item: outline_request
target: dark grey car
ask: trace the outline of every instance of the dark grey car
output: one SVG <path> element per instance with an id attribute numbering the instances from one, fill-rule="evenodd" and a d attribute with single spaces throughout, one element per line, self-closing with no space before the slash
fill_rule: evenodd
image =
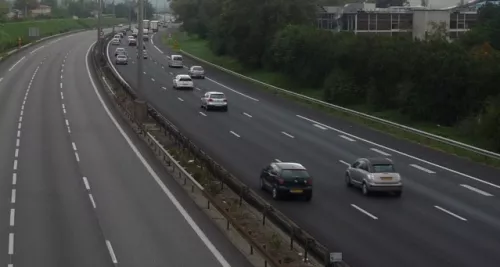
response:
<path id="1" fill-rule="evenodd" d="M 117 56 L 115 62 L 116 65 L 128 65 L 128 59 L 126 55 L 120 54 L 118 55 Z"/>
<path id="2" fill-rule="evenodd" d="M 285 196 L 305 196 L 306 201 L 310 201 L 312 197 L 312 178 L 304 166 L 298 163 L 282 162 L 277 163 L 273 162 L 262 170 L 260 176 L 260 186 L 262 190 L 271 190 L 273 199 L 278 200 Z"/>

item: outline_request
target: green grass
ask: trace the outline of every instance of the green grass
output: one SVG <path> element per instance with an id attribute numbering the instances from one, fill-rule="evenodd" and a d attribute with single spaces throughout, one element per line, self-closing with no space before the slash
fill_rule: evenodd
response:
<path id="1" fill-rule="evenodd" d="M 171 40 L 165 36 L 163 39 L 164 43 L 172 47 L 173 43 L 172 39 L 177 40 L 180 49 L 195 56 L 215 64 L 249 77 L 277 87 L 283 88 L 318 99 L 322 99 L 322 90 L 318 90 L 299 88 L 294 84 L 284 74 L 262 70 L 249 70 L 245 68 L 236 60 L 232 58 L 224 56 L 217 56 L 209 48 L 207 41 L 182 33 L 176 33 Z M 427 146 L 434 149 L 469 159 L 476 162 L 495 167 L 500 167 L 500 160 L 494 159 L 460 148 L 437 141 L 393 127 L 354 115 L 317 104 L 292 96 L 285 94 L 281 94 L 285 97 L 306 105 L 319 109 L 337 117 L 340 117 L 385 133 L 390 134 L 398 138 L 404 139 Z M 481 146 L 476 139 L 463 135 L 461 131 L 451 127 L 444 127 L 427 123 L 417 123 L 412 121 L 395 111 L 390 111 L 375 112 L 365 106 L 354 106 L 349 108 L 381 118 L 405 125 L 461 142 L 477 146 Z M 271 90 L 273 89 L 260 86 L 265 89 Z"/>
<path id="2" fill-rule="evenodd" d="M 29 28 L 34 27 L 39 29 L 40 38 L 79 29 L 89 29 L 97 26 L 97 19 L 91 18 L 89 19 L 60 19 L 38 20 L 8 23 L 0 24 L 0 53 L 15 48 L 18 44 L 18 38 L 20 37 L 22 41 L 22 45 L 26 44 L 32 41 L 29 36 Z M 102 19 L 103 26 L 108 26 L 119 23 L 122 23 L 126 20 L 111 18 Z"/>

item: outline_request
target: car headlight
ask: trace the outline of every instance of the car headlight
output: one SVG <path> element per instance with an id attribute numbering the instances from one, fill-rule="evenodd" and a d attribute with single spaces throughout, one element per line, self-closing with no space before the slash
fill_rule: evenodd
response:
<path id="1" fill-rule="evenodd" d="M 374 179 L 374 175 L 372 174 L 368 174 L 367 177 L 368 179 L 373 180 Z"/>

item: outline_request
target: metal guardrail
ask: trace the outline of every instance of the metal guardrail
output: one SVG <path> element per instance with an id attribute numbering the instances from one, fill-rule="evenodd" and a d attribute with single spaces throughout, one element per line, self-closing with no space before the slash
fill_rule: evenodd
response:
<path id="1" fill-rule="evenodd" d="M 325 266 L 348 267 L 350 266 L 344 262 L 335 263 L 333 266 L 330 262 L 330 257 L 331 251 L 298 226 L 291 220 L 282 213 L 275 209 L 266 201 L 215 161 L 211 157 L 198 147 L 187 137 L 180 132 L 169 120 L 164 117 L 151 105 L 147 104 L 149 117 L 153 118 L 164 130 L 193 155 L 200 161 L 213 176 L 218 178 L 222 186 L 226 186 L 239 195 L 241 199 L 248 203 L 262 214 L 263 222 L 268 219 L 278 227 L 290 237 L 290 245 L 297 243 L 305 249 L 305 254 L 309 253 L 318 260 Z M 110 40 L 112 36 L 108 35 L 102 41 L 96 44 L 97 47 L 94 52 L 99 59 L 95 66 L 101 65 L 102 70 L 101 75 L 112 74 L 116 82 L 120 84 L 130 97 L 135 100 L 137 96 L 134 90 L 128 84 L 124 79 L 109 66 L 110 62 L 107 62 L 107 44 Z M 130 113 L 126 116 L 132 116 Z"/>
<path id="2" fill-rule="evenodd" d="M 403 130 L 415 134 L 443 143 L 476 153 L 480 155 L 496 159 L 500 159 L 500 154 L 487 150 L 453 140 L 417 129 L 403 125 L 367 114 L 336 105 L 310 97 L 271 85 L 246 76 L 207 61 L 191 54 L 181 49 L 180 52 L 193 59 L 204 63 L 225 72 L 260 85 L 269 88 L 273 89 L 282 93 L 296 97 L 300 99 L 304 100 L 330 108 L 334 109 L 353 115 L 367 119 Z"/>

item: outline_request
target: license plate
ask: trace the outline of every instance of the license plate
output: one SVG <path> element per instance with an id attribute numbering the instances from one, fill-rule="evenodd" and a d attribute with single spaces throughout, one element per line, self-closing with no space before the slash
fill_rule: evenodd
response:
<path id="1" fill-rule="evenodd" d="M 299 189 L 294 189 L 289 191 L 292 193 L 303 193 L 303 190 Z"/>
<path id="2" fill-rule="evenodd" d="M 392 177 L 383 177 L 380 179 L 385 180 L 392 180 Z"/>

